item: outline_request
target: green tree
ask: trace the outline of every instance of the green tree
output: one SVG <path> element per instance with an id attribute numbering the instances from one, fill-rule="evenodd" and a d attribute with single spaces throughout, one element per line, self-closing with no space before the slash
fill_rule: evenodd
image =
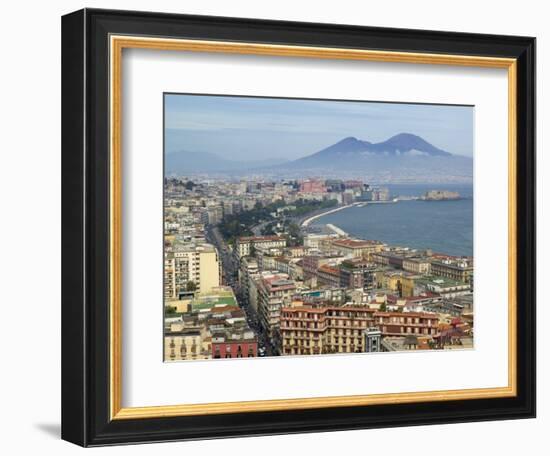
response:
<path id="1" fill-rule="evenodd" d="M 303 243 L 303 237 L 299 226 L 295 223 L 290 223 L 288 228 L 289 242 L 291 246 L 295 246 L 300 245 Z"/>
<path id="2" fill-rule="evenodd" d="M 192 292 L 196 291 L 197 287 L 194 281 L 188 281 L 186 285 L 186 291 L 191 292 Z"/>
<path id="3" fill-rule="evenodd" d="M 269 223 L 264 227 L 262 228 L 261 233 L 263 235 L 273 235 L 275 234 L 274 227 L 274 223 Z"/>
<path id="4" fill-rule="evenodd" d="M 174 306 L 165 306 L 165 316 L 172 316 L 176 314 L 176 312 L 177 308 Z"/>

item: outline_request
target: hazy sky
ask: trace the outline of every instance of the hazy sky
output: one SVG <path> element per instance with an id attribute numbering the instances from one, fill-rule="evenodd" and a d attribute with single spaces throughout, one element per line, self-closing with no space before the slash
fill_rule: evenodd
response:
<path id="1" fill-rule="evenodd" d="M 423 105 L 387 103 L 306 100 L 169 94 L 165 96 L 165 107 L 166 147 L 167 152 L 182 150 L 193 152 L 210 152 L 231 160 L 296 159 L 316 152 L 348 136 L 373 142 L 381 142 L 398 133 L 411 133 L 420 136 L 437 147 L 454 154 L 473 156 L 473 108 L 461 106 Z"/>

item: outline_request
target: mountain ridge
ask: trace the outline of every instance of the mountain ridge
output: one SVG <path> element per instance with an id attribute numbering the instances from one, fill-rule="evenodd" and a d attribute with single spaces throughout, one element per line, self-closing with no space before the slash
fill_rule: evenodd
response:
<path id="1" fill-rule="evenodd" d="M 409 133 L 401 133 L 391 137 L 383 142 L 375 143 L 358 139 L 352 136 L 343 139 L 317 152 L 293 161 L 292 163 L 299 164 L 308 163 L 314 161 L 346 157 L 357 156 L 403 156 L 427 156 L 450 157 L 454 155 L 434 146 L 419 136 Z"/>
<path id="2" fill-rule="evenodd" d="M 281 162 L 274 159 L 270 161 L 234 161 L 225 159 L 213 153 L 195 153 L 184 151 L 167 153 L 165 159 L 166 174 L 209 172 L 244 176 L 248 173 L 266 174 L 291 177 L 316 175 L 363 174 L 373 177 L 379 175 L 387 179 L 399 179 L 413 176 L 414 179 L 429 178 L 445 179 L 447 177 L 472 179 L 473 175 L 473 158 L 450 153 L 433 145 L 419 136 L 409 133 L 399 133 L 383 141 L 376 143 L 348 136 L 314 153 L 294 160 Z"/>

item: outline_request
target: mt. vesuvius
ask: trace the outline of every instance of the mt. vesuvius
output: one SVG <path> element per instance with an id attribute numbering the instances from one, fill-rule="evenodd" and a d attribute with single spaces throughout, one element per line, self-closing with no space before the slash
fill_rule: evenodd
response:
<path id="1" fill-rule="evenodd" d="M 471 157 L 452 154 L 431 144 L 419 136 L 408 133 L 400 133 L 382 142 L 375 143 L 353 137 L 347 137 L 317 152 L 295 160 L 282 162 L 276 156 L 268 160 L 241 162 L 225 158 L 223 153 L 218 154 L 193 152 L 182 150 L 167 152 L 165 158 L 166 173 L 180 175 L 196 173 L 219 173 L 242 177 L 251 174 L 275 176 L 283 178 L 322 177 L 358 177 L 376 182 L 471 182 L 473 175 L 473 161 Z"/>
<path id="2" fill-rule="evenodd" d="M 438 180 L 453 176 L 459 180 L 467 180 L 473 177 L 473 158 L 453 154 L 438 148 L 417 135 L 406 133 L 401 133 L 382 142 L 374 143 L 352 137 L 348 137 L 328 147 L 310 155 L 273 167 L 279 170 L 284 170 L 291 173 L 300 171 L 303 175 L 333 175 L 341 172 L 367 175 L 392 180 L 422 179 L 431 178 Z"/>

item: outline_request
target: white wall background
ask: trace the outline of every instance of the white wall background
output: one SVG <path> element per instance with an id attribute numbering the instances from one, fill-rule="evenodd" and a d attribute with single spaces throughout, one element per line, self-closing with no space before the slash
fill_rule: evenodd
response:
<path id="1" fill-rule="evenodd" d="M 84 7 L 149 10 L 183 13 L 249 17 L 470 32 L 531 35 L 538 37 L 538 81 L 549 80 L 549 35 L 544 2 L 530 0 L 518 1 L 478 1 L 443 2 L 436 0 L 369 2 L 346 0 L 331 2 L 284 0 L 265 2 L 250 0 L 189 0 L 184 2 L 135 0 L 72 1 L 26 2 L 4 4 L 0 21 L 0 126 L 0 201 L 2 212 L 0 227 L 0 359 L 0 450 L 8 454 L 56 453 L 71 454 L 81 450 L 59 439 L 60 417 L 60 46 L 60 15 Z M 93 450 L 95 454 L 125 454 L 172 453 L 290 455 L 301 453 L 325 455 L 343 452 L 420 455 L 435 452 L 462 456 L 465 452 L 501 454 L 542 454 L 548 446 L 544 433 L 550 425 L 549 370 L 550 339 L 543 334 L 542 323 L 550 317 L 543 293 L 539 291 L 538 402 L 538 419 L 511 421 L 300 435 L 147 445 Z M 548 93 L 540 82 L 538 92 L 538 205 L 539 259 L 550 254 L 550 244 L 543 234 L 550 231 L 550 221 L 542 206 L 548 197 L 549 187 L 542 177 L 550 171 L 550 163 L 544 152 L 542 121 L 550 116 Z M 549 271 L 547 265 L 540 261 L 538 274 L 540 290 Z"/>

